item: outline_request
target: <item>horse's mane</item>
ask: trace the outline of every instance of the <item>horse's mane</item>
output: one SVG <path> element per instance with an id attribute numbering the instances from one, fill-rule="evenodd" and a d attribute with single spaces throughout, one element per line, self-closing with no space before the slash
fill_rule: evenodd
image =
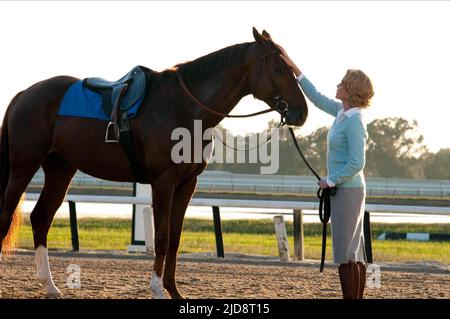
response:
<path id="1" fill-rule="evenodd" d="M 242 64 L 245 58 L 247 50 L 254 42 L 248 42 L 230 46 L 211 53 L 191 61 L 176 65 L 175 67 L 179 68 L 182 73 L 183 79 L 188 83 L 196 83 L 200 81 L 205 81 L 224 69 L 227 68 Z"/>

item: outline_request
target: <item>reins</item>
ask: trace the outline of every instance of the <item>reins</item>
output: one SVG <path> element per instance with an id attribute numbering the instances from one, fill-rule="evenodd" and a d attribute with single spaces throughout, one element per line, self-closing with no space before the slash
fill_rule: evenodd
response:
<path id="1" fill-rule="evenodd" d="M 251 117 L 275 111 L 275 109 L 270 108 L 265 110 L 248 114 L 240 115 L 233 115 L 220 112 L 215 110 L 201 102 L 189 89 L 182 78 L 181 73 L 179 67 L 176 71 L 177 76 L 182 87 L 188 96 L 199 106 L 206 111 L 217 116 L 225 118 L 242 118 Z M 273 50 L 261 55 L 260 56 L 258 52 L 258 57 L 254 63 L 258 63 L 262 60 L 266 63 L 265 58 L 270 55 L 276 53 L 276 50 Z M 261 64 L 259 64 L 258 74 L 253 92 L 255 92 L 259 82 L 259 77 L 261 70 Z M 285 102 L 287 110 L 287 103 L 284 101 L 277 101 L 277 107 L 278 103 Z"/>
<path id="2" fill-rule="evenodd" d="M 186 94 L 199 106 L 206 111 L 214 115 L 219 116 L 225 118 L 244 118 L 251 117 L 271 112 L 276 110 L 270 108 L 265 110 L 243 115 L 232 115 L 219 112 L 206 105 L 202 102 L 189 90 L 184 81 L 182 77 L 179 69 L 177 69 L 176 72 L 179 81 Z M 220 138 L 215 136 L 220 140 L 222 144 L 231 149 L 238 151 L 247 151 L 252 150 L 261 146 L 269 142 L 272 136 L 271 133 L 266 140 L 266 141 L 252 148 L 246 148 L 242 150 L 228 145 Z M 255 63 L 259 63 L 263 59 L 265 60 L 266 57 L 276 52 L 275 50 L 274 50 L 262 55 L 258 55 Z M 261 64 L 259 64 L 258 74 L 254 90 L 255 91 L 259 82 L 259 77 L 261 70 Z M 282 125 L 284 125 L 283 117 L 277 129 Z"/>
<path id="3" fill-rule="evenodd" d="M 336 188 L 334 187 L 322 189 L 320 186 L 317 192 L 317 196 L 319 199 L 319 218 L 323 225 L 322 230 L 322 248 L 321 257 L 320 272 L 323 272 L 325 260 L 326 246 L 327 228 L 327 224 L 330 218 L 331 212 L 331 203 L 330 197 L 336 195 Z M 298 144 L 295 136 L 293 131 L 291 127 L 289 127 L 289 132 L 291 136 L 295 146 L 301 157 L 309 169 L 315 176 L 320 182 L 321 178 L 316 172 L 310 165 L 307 161 L 300 148 Z"/>
<path id="4" fill-rule="evenodd" d="M 187 87 L 184 82 L 179 71 L 177 69 L 176 73 L 182 87 L 188 96 L 202 108 L 206 111 L 210 113 L 221 117 L 228 118 L 242 118 L 255 116 L 263 114 L 274 111 L 274 110 L 270 108 L 265 110 L 253 113 L 241 115 L 232 115 L 219 112 L 207 106 L 195 97 Z"/>

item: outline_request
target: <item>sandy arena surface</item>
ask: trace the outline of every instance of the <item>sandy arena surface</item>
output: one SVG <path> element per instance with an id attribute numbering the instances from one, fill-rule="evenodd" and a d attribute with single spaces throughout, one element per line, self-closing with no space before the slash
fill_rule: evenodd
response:
<path id="1" fill-rule="evenodd" d="M 262 298 L 266 299 L 341 298 L 340 287 L 336 265 L 328 265 L 323 274 L 319 273 L 317 261 L 295 262 L 285 263 L 272 258 L 232 255 L 226 256 L 226 260 L 220 260 L 209 254 L 180 255 L 177 270 L 177 282 L 180 293 L 186 297 L 194 299 L 215 298 L 240 298 L 249 299 Z M 50 263 L 55 283 L 63 293 L 63 298 L 97 298 L 117 299 L 121 298 L 140 299 L 152 298 L 149 283 L 153 265 L 153 259 L 142 255 L 130 255 L 123 253 L 100 252 L 90 253 L 50 252 Z M 450 298 L 450 273 L 448 265 L 432 263 L 420 264 L 380 264 L 380 288 L 366 288 L 366 298 L 395 298 Z M 14 257 L 0 262 L 0 298 L 44 298 L 45 296 L 36 279 L 34 255 L 32 251 L 20 251 Z M 69 288 L 66 283 L 71 280 L 70 264 L 79 266 L 81 288 Z"/>

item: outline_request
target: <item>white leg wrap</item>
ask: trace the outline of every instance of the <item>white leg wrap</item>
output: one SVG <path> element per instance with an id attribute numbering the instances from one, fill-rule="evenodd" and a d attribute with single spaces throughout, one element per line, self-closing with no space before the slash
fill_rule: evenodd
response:
<path id="1" fill-rule="evenodd" d="M 35 250 L 36 264 L 37 278 L 39 282 L 43 287 L 46 291 L 48 297 L 53 298 L 57 298 L 61 296 L 61 292 L 59 290 L 55 285 L 52 279 L 52 276 L 50 271 L 48 254 L 48 250 L 45 246 L 40 246 Z"/>
<path id="2" fill-rule="evenodd" d="M 155 271 L 153 271 L 151 280 L 150 287 L 153 293 L 154 297 L 154 299 L 165 299 L 164 293 L 164 289 L 163 285 L 162 278 L 157 276 Z"/>

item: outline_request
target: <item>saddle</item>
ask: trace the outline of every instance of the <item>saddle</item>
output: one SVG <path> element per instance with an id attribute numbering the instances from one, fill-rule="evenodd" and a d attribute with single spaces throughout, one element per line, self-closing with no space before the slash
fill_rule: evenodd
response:
<path id="1" fill-rule="evenodd" d="M 151 69 L 141 66 L 136 66 L 123 77 L 116 81 L 108 81 L 97 77 L 83 79 L 83 86 L 100 94 L 102 98 L 102 107 L 105 114 L 110 117 L 110 121 L 107 126 L 105 136 L 105 143 L 120 143 L 126 152 L 136 182 L 148 185 L 149 181 L 145 179 L 145 171 L 140 163 L 138 156 L 135 149 L 134 142 L 129 121 L 128 111 L 140 101 L 144 98 L 150 87 L 154 73 Z M 110 129 L 113 128 L 113 137 L 111 138 Z"/>
<path id="2" fill-rule="evenodd" d="M 140 100 L 144 97 L 150 85 L 153 71 L 143 66 L 136 66 L 124 76 L 120 79 L 116 81 L 108 81 L 100 77 L 87 78 L 83 80 L 83 86 L 102 95 L 102 107 L 105 114 L 110 117 L 110 121 L 107 127 L 105 138 L 105 143 L 119 143 L 121 131 L 129 129 L 127 112 Z M 114 137 L 110 139 L 110 129 L 113 128 Z"/>

